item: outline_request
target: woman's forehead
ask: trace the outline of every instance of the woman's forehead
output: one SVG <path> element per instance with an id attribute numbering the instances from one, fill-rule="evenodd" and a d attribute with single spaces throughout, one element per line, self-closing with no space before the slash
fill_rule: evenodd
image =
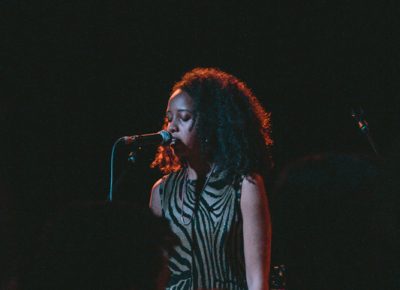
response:
<path id="1" fill-rule="evenodd" d="M 168 105 L 167 111 L 174 110 L 193 110 L 193 100 L 191 96 L 187 93 L 186 92 L 181 90 L 182 89 L 178 89 L 172 94 L 169 100 Z"/>

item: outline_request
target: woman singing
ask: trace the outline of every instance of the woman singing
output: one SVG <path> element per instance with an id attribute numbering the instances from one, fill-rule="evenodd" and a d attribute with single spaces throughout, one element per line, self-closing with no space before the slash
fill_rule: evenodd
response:
<path id="1" fill-rule="evenodd" d="M 156 182 L 152 189 L 150 206 L 154 213 L 169 220 L 172 229 L 182 242 L 170 255 L 169 266 L 171 275 L 166 289 L 268 289 L 271 237 L 270 217 L 266 192 L 263 179 L 271 167 L 270 150 L 271 145 L 269 116 L 246 84 L 235 77 L 218 69 L 212 68 L 197 68 L 184 75 L 182 79 L 173 86 L 166 111 L 164 129 L 170 132 L 173 138 L 170 146 L 161 146 L 152 165 L 158 166 L 166 175 Z"/>

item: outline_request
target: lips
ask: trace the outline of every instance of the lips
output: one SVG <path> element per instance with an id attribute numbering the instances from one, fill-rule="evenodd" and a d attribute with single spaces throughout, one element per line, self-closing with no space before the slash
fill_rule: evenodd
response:
<path id="1" fill-rule="evenodd" d="M 176 147 L 181 145 L 182 143 L 182 141 L 176 138 L 172 138 L 171 143 L 170 141 L 170 145 L 172 148 L 176 148 Z"/>

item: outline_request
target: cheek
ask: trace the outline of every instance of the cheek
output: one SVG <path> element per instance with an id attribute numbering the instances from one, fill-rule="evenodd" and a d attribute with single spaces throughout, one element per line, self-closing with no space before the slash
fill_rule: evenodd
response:
<path id="1" fill-rule="evenodd" d="M 195 129 L 192 129 L 192 130 L 188 132 L 187 137 L 187 143 L 188 147 L 192 147 L 191 148 L 195 147 L 199 144 L 197 134 Z"/>
<path id="2" fill-rule="evenodd" d="M 191 149 L 195 148 L 196 146 L 196 138 L 195 140 L 194 136 L 189 137 L 186 141 L 186 146 Z"/>

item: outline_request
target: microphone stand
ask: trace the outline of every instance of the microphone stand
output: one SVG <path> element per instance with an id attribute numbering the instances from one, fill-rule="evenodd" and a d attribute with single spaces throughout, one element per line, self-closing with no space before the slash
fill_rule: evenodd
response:
<path id="1" fill-rule="evenodd" d="M 376 148 L 375 144 L 370 133 L 370 130 L 367 122 L 364 116 L 364 111 L 360 106 L 358 110 L 359 111 L 352 109 L 351 115 L 355 120 L 358 126 L 361 131 L 366 137 L 371 147 L 378 158 L 381 158 L 381 156 L 378 152 Z"/>
<path id="2" fill-rule="evenodd" d="M 133 150 L 129 153 L 128 160 L 128 164 L 127 168 L 123 171 L 115 182 L 114 181 L 114 176 L 115 156 L 115 152 L 118 144 L 119 144 L 126 139 L 123 138 L 119 138 L 114 144 L 112 149 L 110 165 L 110 187 L 109 191 L 108 198 L 107 197 L 108 202 L 112 202 L 114 197 L 113 197 L 115 190 L 119 188 L 123 181 L 131 170 L 132 170 L 133 165 L 137 160 L 137 152 L 142 148 L 140 147 L 133 147 L 135 148 L 130 150 Z"/>
<path id="3" fill-rule="evenodd" d="M 123 157 L 122 165 L 117 167 L 121 169 L 118 174 L 118 176 L 112 185 L 110 181 L 110 190 L 107 201 L 111 202 L 117 198 L 117 200 L 122 200 L 126 202 L 131 202 L 145 206 L 148 206 L 149 199 L 148 194 L 151 187 L 150 180 L 160 178 L 155 172 L 147 171 L 147 169 L 150 169 L 148 164 L 150 156 L 154 155 L 153 150 L 154 148 L 147 146 L 136 146 L 135 144 L 131 144 L 130 148 L 121 155 L 125 156 L 128 155 L 128 157 Z M 115 175 L 112 168 L 111 176 Z"/>
<path id="4" fill-rule="evenodd" d="M 114 143 L 112 147 L 110 166 L 110 184 L 108 196 L 108 201 L 111 202 L 113 201 L 114 174 L 115 152 L 118 145 L 122 143 L 126 145 L 130 145 L 135 148 L 130 152 L 128 160 L 130 165 L 137 161 L 137 151 L 141 149 L 141 146 L 147 145 L 158 144 L 166 144 L 170 143 L 173 138 L 169 132 L 165 130 L 162 130 L 157 133 L 144 134 L 140 135 L 127 136 L 117 139 Z M 127 169 L 120 177 L 115 185 L 121 184 L 121 180 L 126 176 Z M 128 166 L 128 169 L 132 168 L 132 166 Z"/>

